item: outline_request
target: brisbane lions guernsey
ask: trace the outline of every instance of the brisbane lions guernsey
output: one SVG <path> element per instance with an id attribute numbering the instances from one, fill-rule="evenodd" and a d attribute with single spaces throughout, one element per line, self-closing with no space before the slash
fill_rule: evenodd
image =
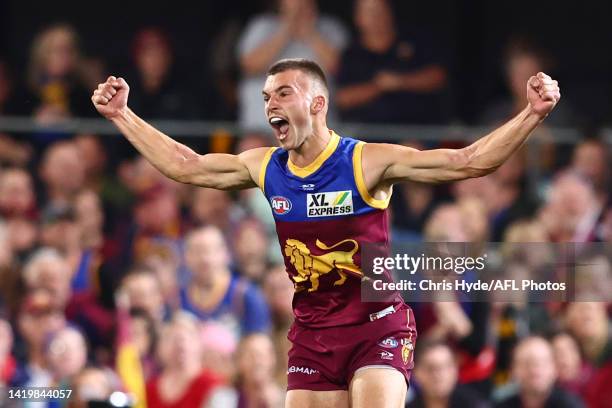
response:
<path id="1" fill-rule="evenodd" d="M 392 302 L 361 302 L 361 280 L 364 276 L 361 267 L 361 251 L 363 243 L 376 243 L 388 246 L 389 236 L 387 208 L 388 200 L 377 200 L 370 196 L 365 184 L 362 172 L 361 159 L 364 142 L 342 137 L 332 132 L 330 141 L 322 153 L 308 166 L 301 168 L 292 163 L 286 150 L 272 147 L 267 153 L 262 164 L 259 176 L 259 183 L 271 207 L 287 271 L 295 287 L 293 307 L 297 324 L 317 328 L 357 324 L 369 321 L 369 315 L 403 301 L 398 297 Z"/>

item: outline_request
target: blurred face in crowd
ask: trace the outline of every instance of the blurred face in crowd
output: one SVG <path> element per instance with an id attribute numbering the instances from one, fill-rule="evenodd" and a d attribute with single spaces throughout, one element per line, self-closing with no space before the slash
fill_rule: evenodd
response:
<path id="1" fill-rule="evenodd" d="M 572 160 L 572 168 L 580 174 L 586 177 L 596 186 L 601 186 L 601 184 L 604 180 L 607 167 L 607 152 L 605 146 L 600 143 L 592 141 L 587 141 L 579 144 L 575 148 Z"/>
<path id="2" fill-rule="evenodd" d="M 95 135 L 89 134 L 83 134 L 75 137 L 74 141 L 78 149 L 85 167 L 85 171 L 87 178 L 101 174 L 104 170 L 107 158 L 104 147 L 100 141 Z"/>
<path id="3" fill-rule="evenodd" d="M 62 379 L 71 378 L 79 373 L 85 367 L 87 360 L 87 349 L 85 340 L 82 334 L 75 329 L 67 327 L 61 330 L 55 334 L 48 345 L 47 354 L 48 361 L 56 379 Z"/>
<path id="4" fill-rule="evenodd" d="M 80 156 L 80 151 L 73 142 L 59 142 L 50 146 L 45 153 L 42 164 L 42 177 L 51 193 L 52 194 L 59 194 L 71 197 L 81 189 L 84 183 L 85 171 L 84 163 Z"/>
<path id="5" fill-rule="evenodd" d="M 159 191 L 156 192 L 139 203 L 135 211 L 135 215 L 138 224 L 145 232 L 163 234 L 168 226 L 177 220 L 178 214 L 178 203 L 176 193 L 164 187 L 160 187 Z"/>
<path id="6" fill-rule="evenodd" d="M 608 321 L 605 302 L 572 302 L 568 307 L 566 313 L 566 321 L 569 329 L 573 335 L 577 338 L 580 343 L 603 338 L 608 337 Z"/>
<path id="7" fill-rule="evenodd" d="M 280 14 L 286 16 L 299 16 L 304 14 L 302 13 L 309 13 L 316 12 L 316 4 L 314 0 L 278 0 Z"/>
<path id="8" fill-rule="evenodd" d="M 554 337 L 552 342 L 553 351 L 558 374 L 561 381 L 569 381 L 576 380 L 580 372 L 582 361 L 578 344 L 572 336 L 566 333 L 562 333 Z"/>
<path id="9" fill-rule="evenodd" d="M 52 295 L 55 303 L 61 308 L 65 307 L 71 293 L 70 283 L 72 275 L 70 267 L 64 258 L 58 254 L 54 253 L 46 253 L 41 256 L 35 255 L 24 267 L 24 280 L 28 290 L 41 289 L 45 289 Z"/>
<path id="10" fill-rule="evenodd" d="M 201 366 L 202 356 L 202 347 L 199 327 L 197 321 L 190 317 L 185 319 L 181 317 L 166 325 L 162 330 L 160 338 L 159 348 L 160 358 L 165 368 L 183 368 L 188 367 Z"/>
<path id="11" fill-rule="evenodd" d="M 463 227 L 470 242 L 483 242 L 487 239 L 489 231 L 489 226 L 486 207 L 480 199 L 473 197 L 468 197 L 458 201 L 459 209 L 462 215 Z"/>
<path id="12" fill-rule="evenodd" d="M 46 74 L 52 77 L 61 77 L 70 73 L 75 67 L 77 58 L 76 35 L 74 31 L 68 26 L 57 26 L 47 30 L 41 34 L 37 42 L 39 55 L 42 61 L 44 70 Z"/>
<path id="13" fill-rule="evenodd" d="M 18 317 L 18 325 L 20 332 L 30 347 L 34 347 L 38 349 L 42 348 L 49 335 L 61 329 L 66 323 L 63 312 L 54 304 L 54 300 L 51 294 L 47 291 L 42 289 L 31 292 L 26 301 Z"/>
<path id="14" fill-rule="evenodd" d="M 356 0 L 354 14 L 355 23 L 357 27 L 362 34 L 375 36 L 374 35 L 386 34 L 394 30 L 394 23 L 390 6 L 386 0 Z"/>
<path id="15" fill-rule="evenodd" d="M 428 240 L 436 242 L 466 242 L 468 239 L 464 226 L 463 216 L 457 205 L 445 205 L 439 207 L 434 211 L 424 227 L 425 233 Z"/>
<path id="16" fill-rule="evenodd" d="M 153 29 L 146 29 L 137 34 L 135 41 L 135 61 L 138 68 L 145 81 L 160 81 L 165 77 L 169 70 L 172 63 L 172 54 L 167 39 L 159 30 Z"/>
<path id="17" fill-rule="evenodd" d="M 84 190 L 75 198 L 74 207 L 76 215 L 76 221 L 82 236 L 89 236 L 103 233 L 102 232 L 104 221 L 104 215 L 102 209 L 102 205 L 99 196 L 91 190 Z"/>
<path id="18" fill-rule="evenodd" d="M 198 188 L 194 190 L 191 206 L 191 214 L 195 222 L 199 225 L 215 225 L 223 230 L 229 223 L 229 213 L 231 206 L 231 200 L 227 192 L 220 190 L 205 188 Z"/>
<path id="19" fill-rule="evenodd" d="M 564 225 L 567 230 L 574 231 L 576 227 L 582 219 L 595 206 L 595 196 L 593 188 L 586 181 L 575 175 L 569 174 L 560 176 L 553 184 L 547 202 L 549 208 L 557 219 L 559 223 Z"/>
<path id="20" fill-rule="evenodd" d="M 272 342 L 268 336 L 263 334 L 254 334 L 246 337 L 242 342 L 238 350 L 238 362 L 237 362 L 239 374 L 243 381 L 249 384 L 266 384 L 273 378 L 273 371 L 276 363 L 275 356 L 275 351 Z"/>
<path id="21" fill-rule="evenodd" d="M 241 223 L 235 234 L 234 247 L 237 259 L 241 267 L 241 272 L 253 280 L 258 281 L 263 277 L 264 270 L 267 258 L 268 244 L 267 236 L 261 225 L 255 220 L 249 220 Z M 258 270 L 257 266 L 261 266 Z"/>
<path id="22" fill-rule="evenodd" d="M 425 396 L 435 399 L 443 399 L 449 397 L 456 385 L 458 376 L 458 369 L 450 348 L 443 345 L 439 345 L 427 350 L 416 363 L 415 372 L 415 377 L 420 385 Z"/>
<path id="23" fill-rule="evenodd" d="M 143 309 L 154 319 L 159 320 L 163 318 L 164 304 L 163 298 L 159 282 L 153 273 L 145 272 L 139 272 L 128 275 L 125 279 L 123 284 L 123 288 L 129 299 L 129 303 L 131 307 Z"/>
<path id="24" fill-rule="evenodd" d="M 53 248 L 64 254 L 66 254 L 76 247 L 80 248 L 80 244 L 82 243 L 80 235 L 81 232 L 79 226 L 75 220 L 71 216 L 69 217 L 56 219 L 48 221 L 41 225 L 40 234 L 40 238 L 41 242 L 44 246 Z"/>
<path id="25" fill-rule="evenodd" d="M 10 217 L 16 215 L 24 215 L 34 207 L 35 199 L 31 177 L 26 171 L 19 169 L 8 169 L 0 172 L 0 214 L 6 217 Z"/>
<path id="26" fill-rule="evenodd" d="M 264 295 L 273 315 L 285 321 L 293 318 L 292 303 L 294 288 L 291 280 L 287 278 L 287 274 L 284 265 L 278 265 L 266 273 L 263 285 Z"/>
<path id="27" fill-rule="evenodd" d="M 141 357 L 147 356 L 151 351 L 153 340 L 150 334 L 150 323 L 145 316 L 132 316 L 130 319 L 130 330 L 131 338 Z"/>
<path id="28" fill-rule="evenodd" d="M 296 69 L 290 69 L 267 77 L 263 91 L 266 117 L 270 120 L 274 118 L 283 119 L 272 126 L 273 131 L 278 143 L 286 150 L 293 150 L 299 148 L 303 143 L 314 131 L 315 121 L 325 117 L 327 110 L 327 97 L 322 85 L 309 74 Z"/>
<path id="29" fill-rule="evenodd" d="M 552 348 L 550 344 L 545 340 L 537 337 L 533 337 L 522 341 L 516 347 L 514 354 L 512 370 L 515 378 L 519 385 L 521 394 L 536 397 L 545 398 L 548 394 L 557 378 L 557 373 Z"/>
<path id="30" fill-rule="evenodd" d="M 508 84 L 515 99 L 520 100 L 522 103 L 526 97 L 526 85 L 530 77 L 543 70 L 540 62 L 536 56 L 525 52 L 517 52 L 510 56 L 507 66 Z"/>
<path id="31" fill-rule="evenodd" d="M 194 278 L 202 284 L 208 284 L 213 280 L 217 272 L 225 271 L 228 268 L 230 259 L 227 247 L 224 238 L 219 230 L 214 227 L 204 227 L 190 233 L 186 241 L 186 263 Z"/>

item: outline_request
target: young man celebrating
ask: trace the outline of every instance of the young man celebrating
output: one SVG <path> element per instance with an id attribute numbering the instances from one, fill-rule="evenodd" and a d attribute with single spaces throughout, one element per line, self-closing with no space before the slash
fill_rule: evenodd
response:
<path id="1" fill-rule="evenodd" d="M 328 129 L 326 122 L 329 96 L 325 74 L 315 62 L 299 59 L 277 61 L 269 70 L 263 91 L 265 114 L 281 148 L 257 148 L 238 154 L 198 154 L 152 127 L 127 107 L 129 88 L 124 79 L 111 76 L 94 91 L 92 101 L 99 112 L 114 123 L 130 142 L 162 173 L 179 182 L 226 190 L 259 187 L 270 202 L 288 274 L 295 285 L 294 306 L 295 322 L 288 335 L 293 344 L 289 353 L 287 407 L 399 407 L 403 405 L 412 366 L 412 352 L 416 338 L 414 319 L 411 311 L 399 297 L 386 302 L 360 302 L 361 264 L 361 246 L 365 243 L 388 244 L 389 234 L 386 213 L 393 184 L 404 181 L 442 182 L 482 176 L 495 170 L 524 143 L 528 136 L 555 106 L 560 97 L 558 84 L 543 72 L 531 77 L 527 85 L 527 104 L 524 110 L 509 122 L 465 148 L 422 151 L 394 144 L 368 144 L 340 136 Z"/>

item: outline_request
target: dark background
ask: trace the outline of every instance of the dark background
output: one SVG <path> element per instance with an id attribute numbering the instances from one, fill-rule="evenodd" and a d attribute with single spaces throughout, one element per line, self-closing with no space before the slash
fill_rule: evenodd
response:
<path id="1" fill-rule="evenodd" d="M 470 123 L 485 105 L 504 92 L 501 52 L 506 41 L 511 35 L 522 34 L 530 37 L 557 62 L 551 73 L 559 79 L 565 101 L 582 114 L 589 125 L 610 124 L 612 116 L 608 101 L 612 86 L 609 74 L 612 70 L 612 24 L 612 1 L 534 1 L 436 0 L 432 1 L 395 1 L 396 15 L 400 26 L 418 26 L 434 34 L 440 42 L 448 60 L 451 76 L 451 88 L 456 118 L 460 121 Z M 244 25 L 252 15 L 270 6 L 271 0 L 233 0 L 192 2 L 176 0 L 157 3 L 131 2 L 89 2 L 2 0 L 0 4 L 0 56 L 4 56 L 18 73 L 26 67 L 30 43 L 38 31 L 50 23 L 61 21 L 73 24 L 81 35 L 81 48 L 85 55 L 103 57 L 109 70 L 122 70 L 129 65 L 130 40 L 136 31 L 147 25 L 158 25 L 168 30 L 175 49 L 178 69 L 189 74 L 184 77 L 204 85 L 208 77 L 207 58 L 216 36 L 230 23 Z M 351 28 L 352 0 L 347 0 L 319 1 L 320 9 L 339 18 Z"/>

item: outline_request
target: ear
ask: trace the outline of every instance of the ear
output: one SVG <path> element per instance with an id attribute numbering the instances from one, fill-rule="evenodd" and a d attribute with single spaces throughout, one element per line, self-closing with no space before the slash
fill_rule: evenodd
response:
<path id="1" fill-rule="evenodd" d="M 314 114 L 320 113 L 325 107 L 325 102 L 326 104 L 325 98 L 323 95 L 319 95 L 315 97 L 314 97 L 312 102 L 311 105 L 311 113 Z"/>

